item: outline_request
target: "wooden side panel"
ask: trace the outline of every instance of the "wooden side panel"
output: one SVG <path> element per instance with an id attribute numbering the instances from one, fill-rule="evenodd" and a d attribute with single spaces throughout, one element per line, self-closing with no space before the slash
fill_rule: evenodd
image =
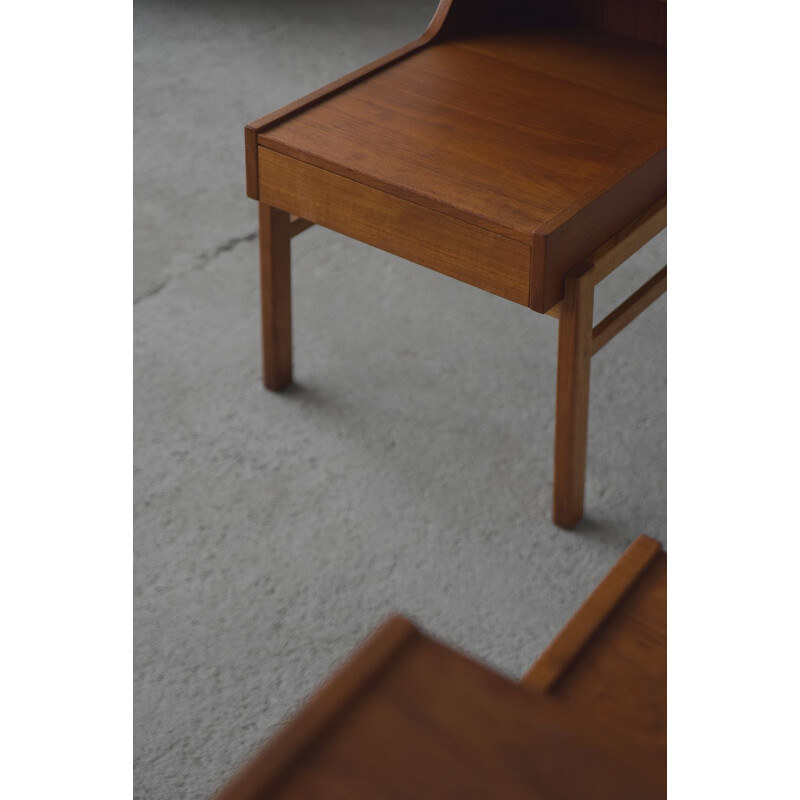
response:
<path id="1" fill-rule="evenodd" d="M 661 0 L 595 0 L 596 13 L 595 24 L 603 30 L 665 46 L 667 42 L 667 3 Z"/>
<path id="2" fill-rule="evenodd" d="M 246 186 L 246 193 L 249 198 L 258 200 L 258 177 L 256 129 L 249 127 L 245 127 L 244 132 L 245 150 Z"/>
<path id="3" fill-rule="evenodd" d="M 259 147 L 259 164 L 260 200 L 361 241 L 520 304 L 529 305 L 530 247 L 358 182 L 264 147 Z"/>

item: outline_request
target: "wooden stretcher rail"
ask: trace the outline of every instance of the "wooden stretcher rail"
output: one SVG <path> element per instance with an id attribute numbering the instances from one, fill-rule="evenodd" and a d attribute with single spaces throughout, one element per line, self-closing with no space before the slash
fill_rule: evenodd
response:
<path id="1" fill-rule="evenodd" d="M 629 324 L 667 289 L 667 265 L 656 274 L 593 328 L 592 337 L 592 355 L 596 354 L 600 349 Z"/>
<path id="2" fill-rule="evenodd" d="M 290 239 L 298 235 L 316 223 L 310 221 L 294 215 L 290 215 L 289 228 L 289 233 Z"/>

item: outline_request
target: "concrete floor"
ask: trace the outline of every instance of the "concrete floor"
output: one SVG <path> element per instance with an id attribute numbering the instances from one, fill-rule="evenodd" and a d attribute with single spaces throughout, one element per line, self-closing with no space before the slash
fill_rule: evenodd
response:
<path id="1" fill-rule="evenodd" d="M 666 538 L 666 298 L 662 298 L 593 361 L 586 519 L 574 533 L 559 532 L 549 521 L 557 322 L 328 231 L 314 227 L 293 242 L 297 387 L 277 397 L 261 390 L 257 282 L 256 205 L 244 196 L 243 124 L 412 39 L 424 29 L 436 2 L 161 3 L 136 1 L 135 10 L 135 797 L 152 800 L 207 796 L 385 616 L 395 610 L 408 614 L 433 634 L 518 678 L 637 534 Z M 600 287 L 598 317 L 666 261 L 664 234 Z"/>

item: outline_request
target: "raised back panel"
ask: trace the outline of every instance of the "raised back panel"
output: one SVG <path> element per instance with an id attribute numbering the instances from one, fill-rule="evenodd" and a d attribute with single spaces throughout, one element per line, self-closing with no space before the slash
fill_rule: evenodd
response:
<path id="1" fill-rule="evenodd" d="M 557 15 L 566 21 L 579 23 L 602 30 L 623 35 L 664 46 L 667 42 L 666 15 L 667 3 L 663 0 L 571 0 L 554 2 L 550 0 L 549 4 L 557 8 Z"/>
<path id="2" fill-rule="evenodd" d="M 456 38 L 463 35 L 473 35 L 499 29 L 511 29 L 549 21 L 586 26 L 665 46 L 667 41 L 666 15 L 667 7 L 666 0 L 444 0 L 440 9 L 449 2 L 449 9 L 436 38 Z"/>

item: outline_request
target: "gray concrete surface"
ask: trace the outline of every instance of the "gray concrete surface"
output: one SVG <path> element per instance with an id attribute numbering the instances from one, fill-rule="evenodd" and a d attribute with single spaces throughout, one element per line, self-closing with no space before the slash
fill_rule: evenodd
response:
<path id="1" fill-rule="evenodd" d="M 296 388 L 278 397 L 260 388 L 254 203 L 244 198 L 242 124 L 415 37 L 424 27 L 436 2 L 146 3 L 135 4 L 135 797 L 151 800 L 206 797 L 390 611 L 404 611 L 432 633 L 513 677 L 519 677 L 633 538 L 640 533 L 666 538 L 666 299 L 662 298 L 593 361 L 586 519 L 574 533 L 559 532 L 549 521 L 557 322 L 323 229 L 313 228 L 294 241 Z M 600 288 L 597 314 L 601 315 L 665 261 L 664 235 Z"/>

